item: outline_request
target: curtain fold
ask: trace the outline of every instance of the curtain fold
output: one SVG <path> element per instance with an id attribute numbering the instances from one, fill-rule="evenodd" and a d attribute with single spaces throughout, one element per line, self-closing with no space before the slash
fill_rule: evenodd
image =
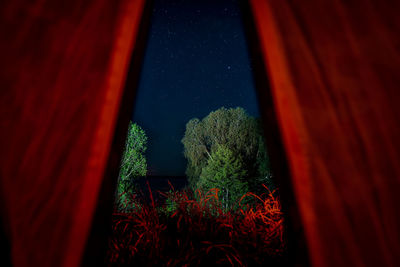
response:
<path id="1" fill-rule="evenodd" d="M 400 250 L 400 155 L 400 110 L 398 106 L 400 99 L 400 21 L 395 11 L 400 9 L 400 3 L 390 1 L 296 1 L 250 0 L 262 51 L 262 56 L 267 67 L 277 114 L 290 167 L 295 195 L 304 227 L 311 261 L 314 266 L 398 266 Z"/>
<path id="2" fill-rule="evenodd" d="M 72 0 L 66 1 L 22 0 L 18 1 L 6 1 L 0 7 L 0 59 L 0 121 L 1 125 L 0 140 L 0 161 L 1 209 L 3 221 L 11 244 L 13 266 L 76 266 L 80 264 L 91 223 L 110 147 L 130 56 L 134 46 L 145 0 L 87 1 Z"/>
<path id="3" fill-rule="evenodd" d="M 314 266 L 399 266 L 400 242 L 400 110 L 398 106 L 400 99 L 400 21 L 397 17 L 400 2 L 370 1 L 294 1 L 250 0 L 264 58 L 271 84 L 273 97 L 292 176 L 292 182 L 304 227 L 311 260 Z M 80 263 L 96 203 L 110 146 L 130 55 L 133 50 L 145 0 L 89 1 L 70 1 L 5 1 L 0 8 L 0 127 L 0 166 L 1 214 L 12 249 L 12 261 L 15 266 L 76 266 Z"/>

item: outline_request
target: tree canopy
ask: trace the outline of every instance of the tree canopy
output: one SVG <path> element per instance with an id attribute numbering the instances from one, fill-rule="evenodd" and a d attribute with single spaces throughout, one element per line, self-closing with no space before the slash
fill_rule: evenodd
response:
<path id="1" fill-rule="evenodd" d="M 250 187 L 255 186 L 255 181 L 261 181 L 269 175 L 269 165 L 263 137 L 261 124 L 259 120 L 248 115 L 244 109 L 239 107 L 228 109 L 223 107 L 213 112 L 201 120 L 197 118 L 191 119 L 186 125 L 186 130 L 182 142 L 184 146 L 184 155 L 188 161 L 186 173 L 191 187 L 195 188 L 199 180 L 203 170 L 207 165 L 212 155 L 222 146 L 231 151 L 234 156 L 241 159 L 243 168 L 246 172 L 246 177 Z"/>
<path id="2" fill-rule="evenodd" d="M 222 145 L 218 145 L 217 149 L 213 152 L 206 165 L 202 170 L 199 181 L 197 183 L 197 187 L 207 191 L 212 188 L 219 188 L 220 190 L 218 195 L 226 210 L 234 206 L 235 202 L 245 193 L 249 190 L 247 182 L 244 179 L 247 173 L 244 167 L 240 156 L 235 156 L 231 150 Z"/>
<path id="3" fill-rule="evenodd" d="M 135 180 L 139 177 L 145 176 L 147 172 L 147 164 L 146 159 L 144 154 L 147 148 L 147 137 L 144 130 L 140 126 L 135 123 L 130 122 L 126 141 L 125 148 L 120 167 L 120 171 L 119 175 L 117 191 L 117 202 L 119 207 L 126 208 L 127 196 L 133 195 L 134 191 Z"/>

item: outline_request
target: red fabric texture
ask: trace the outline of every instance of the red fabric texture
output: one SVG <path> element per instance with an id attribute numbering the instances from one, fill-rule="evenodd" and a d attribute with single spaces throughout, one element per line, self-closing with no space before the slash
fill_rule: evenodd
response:
<path id="1" fill-rule="evenodd" d="M 306 235 L 311 260 L 314 266 L 398 266 L 400 250 L 400 138 L 400 89 L 400 22 L 397 16 L 400 2 L 370 1 L 283 1 L 251 0 L 264 57 L 272 87 L 272 91 L 292 175 L 294 189 Z M 0 59 L 0 158 L 1 212 L 12 246 L 12 258 L 15 266 L 79 266 L 87 237 L 113 133 L 127 67 L 145 0 L 79 1 L 18 0 L 4 2 L 0 8 Z"/>
<path id="2" fill-rule="evenodd" d="M 1 204 L 3 218 L 12 247 L 12 261 L 15 266 L 76 266 L 80 263 L 91 222 L 113 133 L 126 73 L 145 0 L 82 1 L 78 0 L 58 1 L 35 0 L 5 1 L 0 8 L 0 29 L 1 33 L 0 52 L 0 167 Z"/>
<path id="3" fill-rule="evenodd" d="M 292 176 L 292 181 L 306 236 L 312 266 L 400 266 L 400 108 L 400 21 L 397 13 L 400 8 L 400 1 L 334 1 L 284 1 L 250 0 L 262 49 L 272 87 L 272 92 Z"/>

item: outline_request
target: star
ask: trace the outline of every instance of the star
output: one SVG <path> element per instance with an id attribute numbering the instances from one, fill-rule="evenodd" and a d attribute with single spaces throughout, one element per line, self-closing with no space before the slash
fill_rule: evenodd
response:
<path id="1" fill-rule="evenodd" d="M 230 64 L 229 66 L 228 64 L 227 69 L 230 70 L 231 68 Z"/>

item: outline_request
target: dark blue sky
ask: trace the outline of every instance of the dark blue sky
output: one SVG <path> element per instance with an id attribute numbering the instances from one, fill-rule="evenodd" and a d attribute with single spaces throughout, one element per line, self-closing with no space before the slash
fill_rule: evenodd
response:
<path id="1" fill-rule="evenodd" d="M 241 16 L 237 1 L 229 0 L 186 0 L 155 0 L 149 37 L 147 46 L 132 120 L 142 126 L 149 138 L 148 149 L 146 153 L 149 175 L 166 176 L 177 176 L 184 175 L 186 163 L 181 142 L 185 129 L 185 124 L 191 119 L 196 117 L 201 119 L 212 111 L 222 107 L 235 107 L 240 106 L 246 109 L 250 115 L 258 116 L 258 108 Z"/>

